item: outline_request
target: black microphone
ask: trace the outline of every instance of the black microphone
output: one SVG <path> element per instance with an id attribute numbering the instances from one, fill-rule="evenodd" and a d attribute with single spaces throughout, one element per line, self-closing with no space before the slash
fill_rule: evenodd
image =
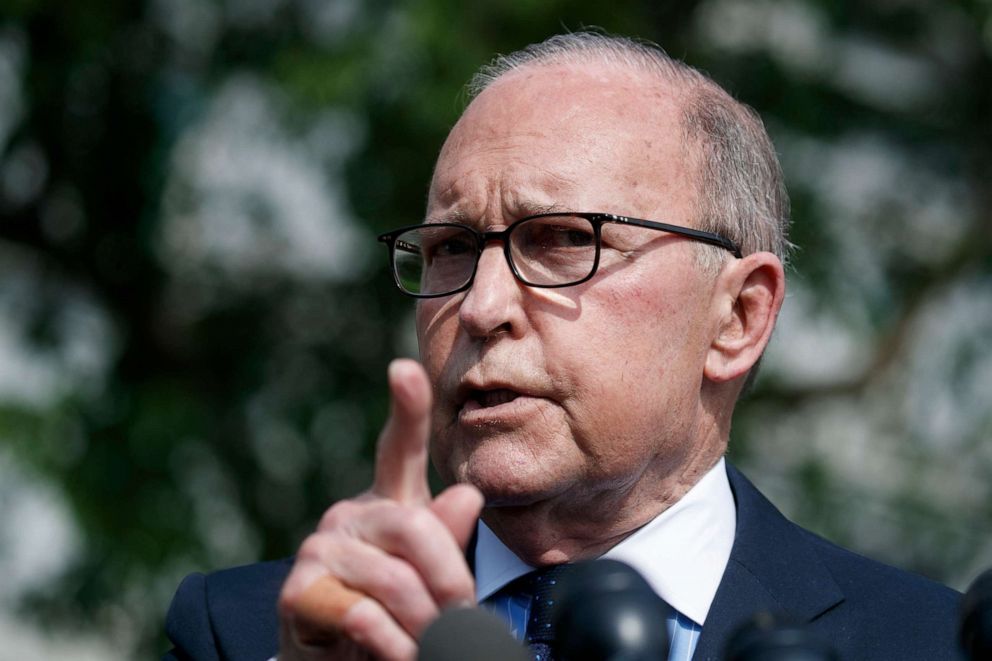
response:
<path id="1" fill-rule="evenodd" d="M 731 635 L 724 651 L 724 661 L 839 661 L 839 655 L 828 643 L 806 627 L 783 617 L 764 612 L 760 612 L 752 616 Z"/>
<path id="2" fill-rule="evenodd" d="M 959 640 L 967 658 L 971 661 L 978 661 L 992 659 L 992 568 L 984 572 L 975 580 L 967 591 L 962 601 L 961 616 L 961 624 Z"/>
<path id="3" fill-rule="evenodd" d="M 641 575 L 630 566 L 615 560 L 602 559 L 572 564 L 559 580 L 558 589 L 554 594 L 555 608 L 552 617 L 555 632 L 554 651 L 558 661 L 664 661 L 668 658 L 669 646 L 667 618 L 672 609 L 654 591 Z"/>
<path id="4" fill-rule="evenodd" d="M 445 611 L 427 627 L 420 639 L 418 661 L 464 661 L 468 659 L 479 661 L 533 661 L 527 650 L 513 638 L 504 622 L 494 615 L 479 608 L 457 608 Z"/>

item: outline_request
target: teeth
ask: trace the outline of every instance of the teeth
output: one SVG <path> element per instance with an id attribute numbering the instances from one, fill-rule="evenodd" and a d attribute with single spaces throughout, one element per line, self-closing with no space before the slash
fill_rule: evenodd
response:
<path id="1" fill-rule="evenodd" d="M 476 399 L 482 407 L 492 407 L 512 401 L 518 396 L 518 393 L 505 389 L 497 389 L 499 390 L 481 391 L 476 392 Z"/>

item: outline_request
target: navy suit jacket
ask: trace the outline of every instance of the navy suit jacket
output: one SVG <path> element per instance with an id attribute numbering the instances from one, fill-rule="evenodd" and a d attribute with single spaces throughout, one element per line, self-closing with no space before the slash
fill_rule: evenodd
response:
<path id="1" fill-rule="evenodd" d="M 737 530 L 729 562 L 714 599 L 693 658 L 698 661 L 719 659 L 728 638 L 737 626 L 757 611 L 771 611 L 805 623 L 833 644 L 843 660 L 959 660 L 955 639 L 960 594 L 939 584 L 868 559 L 834 545 L 788 521 L 741 473 L 728 464 L 728 473 L 737 508 Z M 278 648 L 277 596 L 293 561 L 288 559 L 187 577 L 179 587 L 167 617 L 167 633 L 174 646 L 164 659 L 264 661 L 275 655 Z"/>

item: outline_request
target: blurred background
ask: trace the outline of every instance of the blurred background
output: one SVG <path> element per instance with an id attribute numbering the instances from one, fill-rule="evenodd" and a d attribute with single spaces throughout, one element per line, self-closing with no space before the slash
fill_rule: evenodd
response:
<path id="1" fill-rule="evenodd" d="M 167 649 L 161 622 L 173 591 L 186 573 L 290 555 L 328 504 L 368 484 L 373 440 L 386 413 L 385 365 L 393 356 L 414 354 L 410 302 L 393 289 L 375 233 L 420 221 L 433 158 L 464 104 L 463 82 L 485 60 L 563 30 L 592 26 L 651 39 L 709 74 L 762 114 L 781 154 L 794 204 L 795 257 L 784 314 L 756 388 L 740 409 L 731 442 L 732 456 L 788 515 L 839 543 L 962 589 L 992 560 L 992 9 L 990 0 L 711 0 L 693 1 L 297 0 L 5 0 L 0 11 L 0 576 L 0 657 L 14 659 L 146 659 Z"/>

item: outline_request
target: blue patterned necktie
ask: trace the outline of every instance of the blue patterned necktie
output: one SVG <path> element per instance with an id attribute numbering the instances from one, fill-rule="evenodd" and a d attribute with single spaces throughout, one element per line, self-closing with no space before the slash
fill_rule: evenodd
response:
<path id="1" fill-rule="evenodd" d="M 517 579 L 509 586 L 511 590 L 528 595 L 531 599 L 530 611 L 526 629 L 525 641 L 535 657 L 535 661 L 554 661 L 552 646 L 555 634 L 551 619 L 554 603 L 552 595 L 559 577 L 568 565 L 552 565 L 531 572 Z"/>

